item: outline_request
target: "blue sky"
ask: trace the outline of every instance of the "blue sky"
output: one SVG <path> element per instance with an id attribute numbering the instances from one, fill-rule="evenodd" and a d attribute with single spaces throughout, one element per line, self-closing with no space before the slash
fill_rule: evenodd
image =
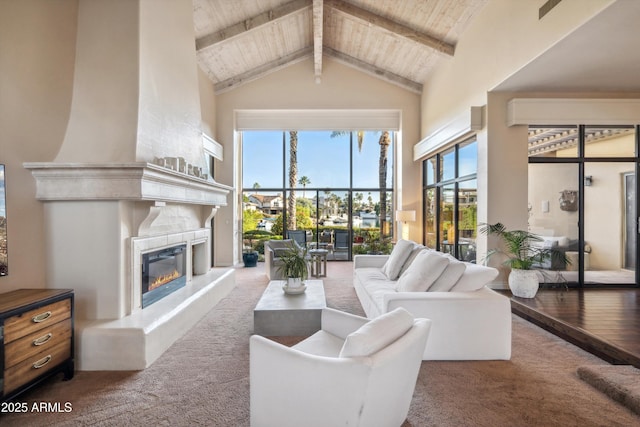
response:
<path id="1" fill-rule="evenodd" d="M 307 185 L 307 189 L 318 188 L 349 188 L 349 153 L 350 149 L 349 134 L 331 138 L 331 131 L 298 131 L 298 177 L 307 176 L 311 182 Z M 282 187 L 283 178 L 282 131 L 252 131 L 243 133 L 243 187 L 250 188 L 257 182 L 261 188 Z M 380 132 L 366 132 L 362 151 L 359 152 L 354 138 L 353 172 L 353 188 L 378 188 L 378 164 L 380 152 L 379 142 Z M 286 159 L 288 172 L 289 146 L 289 133 L 286 132 Z M 388 164 L 393 165 L 393 154 L 391 146 L 388 152 Z M 389 167 L 388 185 L 391 186 L 391 167 Z"/>

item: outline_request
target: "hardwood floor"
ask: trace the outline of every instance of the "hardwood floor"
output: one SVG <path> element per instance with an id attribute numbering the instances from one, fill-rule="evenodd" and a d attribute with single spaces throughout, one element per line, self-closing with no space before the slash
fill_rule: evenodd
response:
<path id="1" fill-rule="evenodd" d="M 544 328 L 570 342 L 613 364 L 630 364 L 640 369 L 640 289 L 620 288 L 609 288 L 605 289 L 572 289 L 565 291 L 541 289 L 533 299 L 511 297 L 512 312 Z"/>

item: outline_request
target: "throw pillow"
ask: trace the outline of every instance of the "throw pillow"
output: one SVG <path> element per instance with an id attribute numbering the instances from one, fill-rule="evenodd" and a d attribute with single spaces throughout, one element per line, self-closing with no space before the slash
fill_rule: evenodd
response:
<path id="1" fill-rule="evenodd" d="M 479 290 L 498 276 L 499 272 L 497 269 L 491 267 L 469 263 L 463 275 L 453 287 L 451 290 L 455 292 L 460 291 L 472 291 Z"/>
<path id="2" fill-rule="evenodd" d="M 426 247 L 420 244 L 414 243 L 413 249 L 411 250 L 410 254 L 403 265 L 400 271 L 399 276 L 399 277 L 403 275 L 408 269 L 416 257 L 421 251 L 426 249 Z"/>
<path id="3" fill-rule="evenodd" d="M 449 263 L 443 273 L 442 273 L 428 290 L 430 292 L 449 292 L 461 277 L 465 271 L 467 264 L 455 259 L 449 259 Z"/>
<path id="4" fill-rule="evenodd" d="M 340 352 L 339 357 L 367 357 L 379 351 L 392 343 L 402 336 L 413 326 L 414 318 L 406 309 L 399 307 L 392 311 L 384 314 L 368 322 L 352 333 L 347 336 Z"/>
<path id="5" fill-rule="evenodd" d="M 404 263 L 411 253 L 414 246 L 414 243 L 410 241 L 401 239 L 396 244 L 387 260 L 383 266 L 381 271 L 386 275 L 389 280 L 396 280 Z"/>
<path id="6" fill-rule="evenodd" d="M 436 251 L 430 250 L 422 250 L 416 257 L 408 269 L 398 281 L 396 289 L 399 292 L 423 292 L 428 290 L 438 278 L 449 264 L 449 260 L 441 254 Z"/>

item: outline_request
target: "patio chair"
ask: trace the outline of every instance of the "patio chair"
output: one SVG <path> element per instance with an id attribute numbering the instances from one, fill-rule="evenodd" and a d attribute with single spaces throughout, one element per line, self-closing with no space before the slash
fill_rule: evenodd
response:
<path id="1" fill-rule="evenodd" d="M 303 248 L 307 248 L 307 234 L 305 230 L 289 230 L 291 231 L 287 231 L 287 238 L 290 239 L 294 240 L 297 244 Z"/>
<path id="2" fill-rule="evenodd" d="M 348 252 L 349 248 L 350 240 L 349 234 L 350 234 L 348 230 L 334 230 L 334 252 Z"/>

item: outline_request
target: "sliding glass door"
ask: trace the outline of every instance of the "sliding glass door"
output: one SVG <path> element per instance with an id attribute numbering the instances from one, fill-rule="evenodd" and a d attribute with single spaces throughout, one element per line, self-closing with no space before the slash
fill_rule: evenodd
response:
<path id="1" fill-rule="evenodd" d="M 637 229 L 638 217 L 638 189 L 636 175 L 639 162 L 637 128 L 630 126 L 569 126 L 565 127 L 530 127 L 529 138 L 529 229 L 539 235 L 545 245 L 556 248 L 565 254 L 570 263 L 566 265 L 546 265 L 547 273 L 556 279 L 581 286 L 636 285 L 638 281 L 637 277 L 638 249 Z"/>

